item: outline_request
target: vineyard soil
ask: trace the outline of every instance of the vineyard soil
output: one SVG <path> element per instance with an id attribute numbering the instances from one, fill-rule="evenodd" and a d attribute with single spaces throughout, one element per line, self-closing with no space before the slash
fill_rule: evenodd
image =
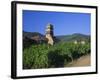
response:
<path id="1" fill-rule="evenodd" d="M 91 64 L 91 56 L 90 55 L 86 55 L 79 58 L 80 59 L 75 60 L 72 62 L 66 65 L 66 67 L 72 67 L 85 66 L 90 66 Z"/>

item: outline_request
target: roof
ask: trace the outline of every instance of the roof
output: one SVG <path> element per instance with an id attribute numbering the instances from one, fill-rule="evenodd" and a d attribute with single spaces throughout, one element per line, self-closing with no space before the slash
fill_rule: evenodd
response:
<path id="1" fill-rule="evenodd" d="M 53 25 L 49 23 L 47 26 L 47 29 L 53 29 Z"/>

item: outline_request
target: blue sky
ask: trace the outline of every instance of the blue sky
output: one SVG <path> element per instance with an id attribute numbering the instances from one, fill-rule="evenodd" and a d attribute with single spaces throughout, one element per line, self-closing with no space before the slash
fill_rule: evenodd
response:
<path id="1" fill-rule="evenodd" d="M 80 33 L 89 35 L 90 33 L 90 28 L 91 24 L 90 26 L 91 22 L 90 24 L 91 20 L 90 22 L 91 18 L 91 14 L 87 13 L 83 13 L 67 12 L 59 12 L 43 11 L 35 11 L 27 10 L 23 10 L 23 31 L 32 32 L 38 32 L 42 34 L 45 34 L 45 30 L 48 23 L 51 23 L 54 27 L 54 35 L 66 35 L 76 33 Z"/>

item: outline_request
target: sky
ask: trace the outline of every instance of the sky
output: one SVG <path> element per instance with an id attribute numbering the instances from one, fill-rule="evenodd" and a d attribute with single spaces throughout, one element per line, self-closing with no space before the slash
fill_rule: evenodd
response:
<path id="1" fill-rule="evenodd" d="M 59 12 L 43 11 L 37 11 L 27 10 L 23 10 L 23 18 L 22 16 L 23 22 L 23 31 L 30 32 L 38 32 L 42 34 L 45 34 L 45 30 L 48 24 L 49 23 L 53 25 L 54 27 L 54 35 L 67 35 L 71 34 L 78 33 L 89 35 L 90 35 L 91 14 L 87 13 L 83 13 L 67 12 Z"/>

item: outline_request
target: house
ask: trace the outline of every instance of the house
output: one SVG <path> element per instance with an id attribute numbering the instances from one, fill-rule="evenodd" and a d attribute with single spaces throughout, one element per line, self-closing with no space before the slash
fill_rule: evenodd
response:
<path id="1" fill-rule="evenodd" d="M 79 43 L 84 44 L 85 44 L 85 41 L 82 41 Z"/>
<path id="2" fill-rule="evenodd" d="M 79 42 L 76 40 L 75 39 L 74 44 L 77 44 Z"/>

